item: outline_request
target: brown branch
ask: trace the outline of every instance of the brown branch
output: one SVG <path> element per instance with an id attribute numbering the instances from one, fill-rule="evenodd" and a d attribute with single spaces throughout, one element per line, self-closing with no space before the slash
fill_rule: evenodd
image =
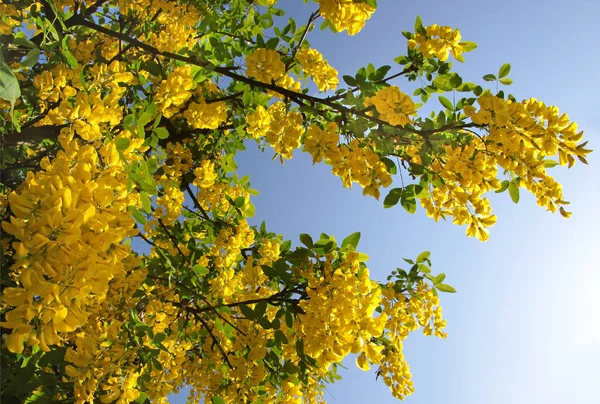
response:
<path id="1" fill-rule="evenodd" d="M 45 125 L 47 126 L 31 127 L 23 129 L 21 133 L 15 133 L 10 136 L 4 136 L 1 141 L 2 146 L 14 146 L 24 144 L 38 143 L 46 139 L 57 139 L 62 128 L 68 125 Z"/>
<path id="2" fill-rule="evenodd" d="M 216 345 L 226 363 L 227 363 L 230 369 L 234 369 L 228 357 L 218 340 L 214 335 L 211 328 L 210 328 L 208 324 L 200 315 L 193 313 L 195 318 L 199 321 L 201 322 L 201 323 L 206 329 L 213 341 L 213 345 Z"/>
<path id="3" fill-rule="evenodd" d="M 177 241 L 174 237 L 169 231 L 160 218 L 156 218 L 159 224 L 168 236 L 175 247 L 181 256 L 183 257 L 184 261 L 187 261 L 187 258 L 183 253 L 179 247 Z"/>
<path id="4" fill-rule="evenodd" d="M 256 42 L 252 39 L 246 38 L 239 35 L 237 35 L 225 32 L 220 31 L 216 31 L 213 33 L 241 40 L 254 44 L 256 44 Z"/>
<path id="5" fill-rule="evenodd" d="M 364 111 L 349 108 L 325 98 L 320 98 L 290 90 L 271 83 L 264 83 L 259 81 L 236 73 L 227 68 L 219 66 L 213 66 L 210 62 L 193 57 L 185 56 L 166 51 L 161 51 L 150 45 L 118 32 L 116 32 L 79 16 L 74 16 L 68 19 L 69 26 L 81 25 L 132 44 L 148 52 L 153 55 L 158 55 L 175 60 L 205 68 L 210 67 L 214 71 L 219 74 L 249 85 L 255 87 L 276 92 L 296 102 L 300 99 L 308 102 L 312 104 L 320 104 L 328 107 L 343 114 L 349 114 L 362 117 L 372 122 L 387 126 L 395 127 L 387 122 L 371 116 Z M 471 124 L 446 129 L 422 130 L 411 128 L 402 128 L 405 130 L 423 137 L 449 129 L 459 129 L 462 127 L 471 127 L 477 125 Z"/>
<path id="6" fill-rule="evenodd" d="M 166 51 L 161 51 L 154 47 L 138 40 L 116 32 L 87 20 L 79 18 L 76 23 L 113 37 L 132 43 L 153 55 L 158 55 L 175 60 L 205 68 L 210 66 L 212 70 L 219 74 L 249 85 L 255 87 L 276 92 L 292 100 L 298 99 L 302 99 L 314 104 L 321 104 L 344 114 L 350 114 L 362 117 L 378 124 L 395 127 L 387 122 L 373 117 L 362 111 L 357 110 L 353 108 L 348 108 L 342 105 L 326 99 L 320 98 L 297 92 L 269 83 L 265 83 L 233 72 L 226 68 L 218 66 L 214 67 L 207 61 L 203 61 L 193 57 L 185 56 Z M 415 129 L 410 129 L 411 132 L 421 136 L 425 136 L 427 132 Z"/>
<path id="7" fill-rule="evenodd" d="M 229 95 L 213 99 L 209 99 L 205 101 L 207 104 L 224 101 L 232 100 L 244 94 L 244 92 L 242 91 L 240 92 L 234 93 Z"/>
<path id="8" fill-rule="evenodd" d="M 290 60 L 286 63 L 285 68 L 285 72 L 287 73 L 295 59 L 296 54 L 302 45 L 314 21 L 319 18 L 320 14 L 319 13 L 319 9 L 311 14 L 307 22 L 306 26 L 298 43 L 294 48 Z"/>
<path id="9" fill-rule="evenodd" d="M 374 82 L 374 84 L 378 84 L 385 83 L 393 79 L 409 73 L 418 71 L 418 67 L 413 63 L 409 68 L 380 80 Z M 346 96 L 347 92 L 334 96 L 328 97 L 327 100 L 332 101 L 336 101 L 342 99 Z M 349 89 L 349 91 L 353 93 L 360 89 L 357 85 L 356 87 Z"/>
<path id="10" fill-rule="evenodd" d="M 147 243 L 155 247 L 156 247 L 156 244 L 143 235 L 143 234 L 140 230 L 137 224 L 135 228 L 138 230 L 138 235 L 137 233 L 136 237 L 139 237 Z"/>
<path id="11" fill-rule="evenodd" d="M 213 312 L 232 327 L 237 331 L 244 336 L 248 335 L 247 334 L 241 330 L 235 325 L 221 314 L 218 312 L 217 308 L 211 305 L 210 304 L 205 298 L 201 298 L 208 307 L 212 309 Z"/>
<path id="12" fill-rule="evenodd" d="M 192 199 L 195 206 L 201 213 L 204 218 L 208 221 L 213 222 L 213 221 L 208 215 L 208 214 L 203 208 L 200 204 L 195 195 L 188 182 L 184 179 L 183 182 L 185 188 Z"/>

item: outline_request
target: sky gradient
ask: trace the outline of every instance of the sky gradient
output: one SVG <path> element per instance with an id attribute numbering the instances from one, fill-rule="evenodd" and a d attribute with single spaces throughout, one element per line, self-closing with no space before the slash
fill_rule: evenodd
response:
<path id="1" fill-rule="evenodd" d="M 573 217 L 566 219 L 538 207 L 533 197 L 522 190 L 519 205 L 512 204 L 507 193 L 490 196 L 498 222 L 492 227 L 489 241 L 482 243 L 465 235 L 465 229 L 448 222 L 434 223 L 419 206 L 415 215 L 410 215 L 399 206 L 384 210 L 381 201 L 362 196 L 360 188 L 345 189 L 325 164 L 312 165 L 310 156 L 299 151 L 284 165 L 271 161 L 272 150 L 262 153 L 251 146 L 238 156 L 239 176 L 250 174 L 252 186 L 261 193 L 252 199 L 257 211 L 250 224 L 267 223 L 267 228 L 297 243 L 299 233 L 308 233 L 317 238 L 322 231 L 340 240 L 356 230 L 363 233 L 359 249 L 372 257 L 367 263 L 374 278 L 381 280 L 402 263 L 402 257 L 415 258 L 421 251 L 430 250 L 434 273 L 446 272 L 446 282 L 457 288 L 457 294 L 441 294 L 441 301 L 448 324 L 446 341 L 413 333 L 405 343 L 405 354 L 412 371 L 416 392 L 404 401 L 409 404 L 432 403 L 466 404 L 493 403 L 596 403 L 600 394 L 600 293 L 600 236 L 600 214 L 596 204 L 600 197 L 600 159 L 592 152 L 588 166 L 578 163 L 570 170 L 557 167 L 552 172 L 561 183 Z M 353 36 L 315 30 L 307 38 L 341 74 L 355 74 L 360 66 L 392 64 L 392 73 L 401 70 L 392 59 L 407 52 L 402 30 L 412 30 L 416 14 L 420 14 L 425 25 L 448 25 L 460 29 L 464 40 L 473 41 L 480 45 L 474 52 L 465 54 L 466 64 L 453 63 L 464 80 L 483 84 L 482 75 L 496 72 L 501 64 L 511 62 L 514 84 L 506 89 L 519 99 L 533 97 L 560 108 L 584 130 L 591 149 L 598 149 L 598 79 L 598 47 L 600 6 L 594 1 L 439 1 L 403 2 L 392 0 L 379 0 L 379 7 L 360 34 Z M 397 403 L 381 380 L 376 383 L 374 371 L 361 372 L 350 359 L 339 383 L 328 387 L 325 397 L 330 403 Z M 297 0 L 280 0 L 279 5 L 291 15 L 300 25 L 318 5 Z M 406 81 L 398 80 L 393 83 L 408 92 Z M 181 395 L 172 399 L 173 403 L 184 402 Z M 430 104 L 440 107 L 434 98 Z"/>

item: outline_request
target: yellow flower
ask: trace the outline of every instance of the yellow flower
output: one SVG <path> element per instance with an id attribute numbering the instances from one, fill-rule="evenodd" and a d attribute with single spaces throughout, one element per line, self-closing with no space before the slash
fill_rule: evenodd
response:
<path id="1" fill-rule="evenodd" d="M 377 91 L 376 95 L 372 97 L 368 97 L 365 101 L 365 106 L 369 106 L 374 105 L 379 113 L 381 119 L 393 125 L 405 126 L 412 122 L 408 116 L 415 114 L 415 105 L 411 98 L 406 94 L 400 91 L 398 87 L 394 86 L 390 86 Z"/>
<path id="2" fill-rule="evenodd" d="M 246 58 L 246 74 L 251 77 L 254 77 L 258 80 L 263 82 L 270 83 L 277 80 L 283 76 L 285 72 L 285 66 L 281 60 L 279 54 L 275 50 L 259 48 Z"/>
<path id="3" fill-rule="evenodd" d="M 349 35 L 354 35 L 361 31 L 367 19 L 369 19 L 375 9 L 364 3 L 356 3 L 351 0 L 319 0 L 319 13 L 326 19 L 332 23 L 336 30 L 340 32 L 346 30 Z"/>

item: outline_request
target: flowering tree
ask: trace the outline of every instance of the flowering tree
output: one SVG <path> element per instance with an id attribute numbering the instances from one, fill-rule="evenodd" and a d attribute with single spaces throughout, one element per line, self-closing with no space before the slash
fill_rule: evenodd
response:
<path id="1" fill-rule="evenodd" d="M 302 151 L 311 154 L 314 163 L 328 164 L 345 187 L 360 185 L 364 195 L 379 198 L 401 169 L 413 180 L 385 191 L 384 208 L 399 205 L 413 214 L 419 204 L 432 219 L 449 218 L 483 242 L 495 220 L 486 193 L 507 191 L 516 204 L 521 188 L 534 193 L 540 206 L 568 217 L 560 186 L 546 171 L 555 166 L 571 166 L 589 153 L 575 124 L 555 108 L 534 99 L 519 101 L 497 87 L 511 84 L 509 64 L 482 79 L 494 83 L 494 91 L 464 80 L 452 70 L 451 58 L 459 62 L 477 45 L 462 40 L 458 29 L 415 22 L 414 32 L 404 31 L 408 49 L 389 66 L 366 66 L 340 84 L 338 74 L 319 51 L 309 46 L 309 32 L 316 26 L 349 35 L 357 34 L 377 7 L 374 0 L 316 0 L 306 6 L 314 10 L 307 21 L 286 20 L 274 0 L 99 0 L 5 1 L 0 5 L 2 45 L 0 59 L 2 267 L 2 399 L 8 402 L 165 402 L 168 394 L 190 385 L 192 400 L 216 403 L 321 403 L 325 384 L 338 380 L 337 367 L 346 356 L 355 353 L 357 366 L 365 371 L 372 367 L 399 400 L 414 391 L 410 372 L 402 352 L 402 343 L 413 330 L 446 337 L 437 291 L 454 292 L 441 275 L 432 275 L 427 251 L 380 283 L 370 278 L 366 255 L 357 251 L 360 233 L 353 233 L 340 242 L 330 235 L 300 235 L 301 247 L 247 221 L 253 212 L 249 179 L 236 176 L 235 153 L 256 141 L 261 148 L 271 148 L 282 163 Z M 421 83 L 412 95 L 391 84 L 402 79 Z M 419 107 L 432 101 L 439 109 L 428 117 L 418 116 Z"/>

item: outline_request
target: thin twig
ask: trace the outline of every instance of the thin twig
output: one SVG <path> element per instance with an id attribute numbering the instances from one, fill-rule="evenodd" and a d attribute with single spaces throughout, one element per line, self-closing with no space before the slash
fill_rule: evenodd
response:
<path id="1" fill-rule="evenodd" d="M 217 347 L 230 369 L 234 369 L 227 355 L 217 339 L 214 335 L 211 328 L 210 328 L 208 324 L 200 315 L 193 313 L 195 318 L 197 318 L 202 324 L 206 329 L 213 341 L 213 345 L 216 345 Z"/>

